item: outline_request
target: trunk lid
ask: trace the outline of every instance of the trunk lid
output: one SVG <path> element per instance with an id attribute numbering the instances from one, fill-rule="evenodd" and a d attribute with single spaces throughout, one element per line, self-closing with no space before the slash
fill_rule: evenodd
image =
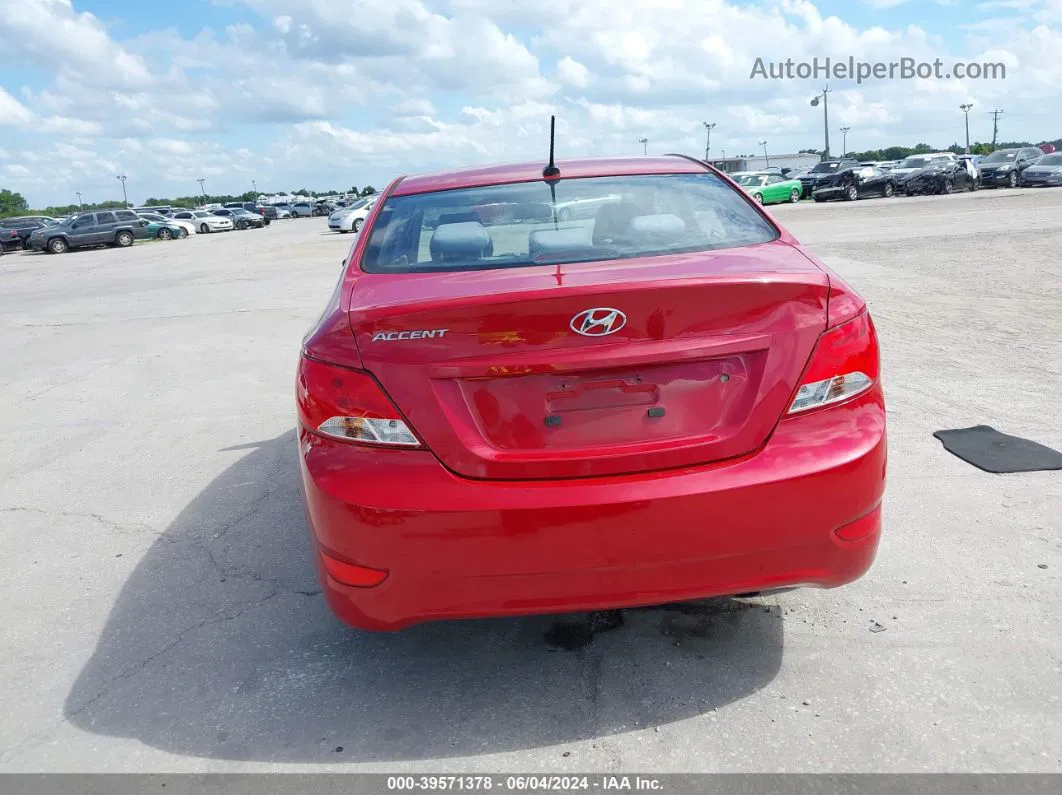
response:
<path id="1" fill-rule="evenodd" d="M 698 465 L 751 453 L 765 442 L 784 411 L 825 322 L 829 285 L 826 274 L 795 248 L 781 241 L 737 249 L 613 262 L 429 274 L 360 274 L 353 290 L 349 317 L 363 361 L 441 462 L 458 475 L 486 479 L 544 479 L 605 476 Z"/>

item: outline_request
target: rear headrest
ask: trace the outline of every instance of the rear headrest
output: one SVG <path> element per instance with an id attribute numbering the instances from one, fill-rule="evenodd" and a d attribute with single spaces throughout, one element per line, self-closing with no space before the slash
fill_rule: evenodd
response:
<path id="1" fill-rule="evenodd" d="M 429 251 L 433 261 L 480 259 L 493 255 L 493 245 L 490 235 L 482 224 L 476 221 L 441 224 L 435 229 L 429 243 Z"/>
<path id="2" fill-rule="evenodd" d="M 633 218 L 630 225 L 631 231 L 636 234 L 640 234 L 653 236 L 682 233 L 686 230 L 686 224 L 679 216 L 672 214 L 653 214 L 651 215 L 640 215 Z"/>
<path id="3" fill-rule="evenodd" d="M 559 229 L 540 229 L 532 231 L 529 236 L 529 257 L 533 262 L 539 257 L 547 258 L 552 254 L 576 250 L 582 250 L 594 248 L 588 229 L 575 227 Z"/>

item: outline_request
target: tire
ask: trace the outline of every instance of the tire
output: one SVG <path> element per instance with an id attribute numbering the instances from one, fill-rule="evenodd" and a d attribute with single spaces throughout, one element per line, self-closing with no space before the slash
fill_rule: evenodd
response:
<path id="1" fill-rule="evenodd" d="M 762 205 L 764 204 L 764 200 L 762 195 L 761 193 L 757 193 L 753 195 L 755 200 L 758 204 Z"/>
<path id="2" fill-rule="evenodd" d="M 820 203 L 824 201 L 824 198 L 821 196 L 813 195 L 813 200 L 816 202 Z"/>
<path id="3" fill-rule="evenodd" d="M 188 231 L 182 227 L 178 230 L 177 237 L 179 239 L 183 239 L 188 237 L 189 235 Z"/>
<path id="4" fill-rule="evenodd" d="M 849 185 L 845 190 L 845 201 L 856 201 L 858 198 L 858 189 L 853 185 Z"/>
<path id="5" fill-rule="evenodd" d="M 235 229 L 237 230 L 241 230 L 241 231 L 246 229 L 246 222 L 240 221 L 238 221 L 235 225 Z"/>
<path id="6" fill-rule="evenodd" d="M 892 183 L 886 183 L 883 192 L 884 197 L 889 198 L 893 196 L 894 192 L 894 187 Z"/>
<path id="7" fill-rule="evenodd" d="M 979 191 L 982 186 L 980 179 L 977 179 L 972 182 L 971 191 Z"/>
<path id="8" fill-rule="evenodd" d="M 69 249 L 68 243 L 62 237 L 57 237 L 49 240 L 46 246 L 47 252 L 54 254 L 59 254 L 66 253 Z"/>
<path id="9" fill-rule="evenodd" d="M 796 203 L 800 201 L 801 191 L 795 188 L 790 192 L 790 199 L 789 199 L 791 203 Z"/>
<path id="10" fill-rule="evenodd" d="M 201 234 L 209 234 L 210 230 L 209 226 L 205 223 L 200 225 L 199 230 Z"/>
<path id="11" fill-rule="evenodd" d="M 157 234 L 157 238 L 161 240 L 171 240 L 173 237 L 173 233 L 170 229 L 163 227 L 158 230 Z"/>
<path id="12" fill-rule="evenodd" d="M 1007 184 L 1009 188 L 1016 188 L 1018 183 L 1018 175 L 1016 171 L 1011 171 L 1008 175 L 1007 180 Z"/>
<path id="13" fill-rule="evenodd" d="M 947 195 L 954 192 L 954 184 L 952 180 L 946 179 L 943 183 L 941 190 L 941 194 Z"/>
<path id="14" fill-rule="evenodd" d="M 352 230 L 355 234 L 359 232 L 363 222 L 363 219 L 355 219 L 352 225 Z"/>
<path id="15" fill-rule="evenodd" d="M 120 231 L 115 238 L 115 244 L 119 247 L 129 247 L 133 245 L 134 237 L 132 233 L 128 231 Z"/>
<path id="16" fill-rule="evenodd" d="M 571 216 L 571 210 L 568 208 L 563 208 L 558 212 L 557 217 L 559 221 L 566 221 L 570 220 Z"/>

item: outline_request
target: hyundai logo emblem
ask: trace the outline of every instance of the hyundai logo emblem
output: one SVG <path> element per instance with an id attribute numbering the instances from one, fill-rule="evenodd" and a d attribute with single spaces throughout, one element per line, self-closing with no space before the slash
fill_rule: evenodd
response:
<path id="1" fill-rule="evenodd" d="M 583 310 L 573 317 L 570 322 L 570 328 L 578 334 L 590 337 L 606 336 L 617 332 L 625 326 L 627 319 L 625 314 L 618 309 L 602 307 Z"/>

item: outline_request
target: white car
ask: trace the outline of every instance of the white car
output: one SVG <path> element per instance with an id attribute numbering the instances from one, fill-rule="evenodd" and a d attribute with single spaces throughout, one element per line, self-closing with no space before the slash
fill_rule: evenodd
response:
<path id="1" fill-rule="evenodd" d="M 234 228 L 232 220 L 228 218 L 217 216 L 210 212 L 201 210 L 186 210 L 175 213 L 170 220 L 177 221 L 186 221 L 194 224 L 198 232 L 203 234 L 211 232 L 230 231 Z"/>
<path id="2" fill-rule="evenodd" d="M 378 197 L 374 195 L 361 199 L 346 207 L 339 208 L 328 216 L 328 229 L 342 233 L 352 232 L 357 233 L 373 207 Z"/>
<path id="3" fill-rule="evenodd" d="M 199 231 L 196 224 L 189 220 L 179 219 L 175 217 L 168 217 L 155 213 L 139 213 L 139 217 L 152 222 L 161 223 L 166 223 L 178 226 L 184 229 L 190 235 L 195 234 Z"/>

